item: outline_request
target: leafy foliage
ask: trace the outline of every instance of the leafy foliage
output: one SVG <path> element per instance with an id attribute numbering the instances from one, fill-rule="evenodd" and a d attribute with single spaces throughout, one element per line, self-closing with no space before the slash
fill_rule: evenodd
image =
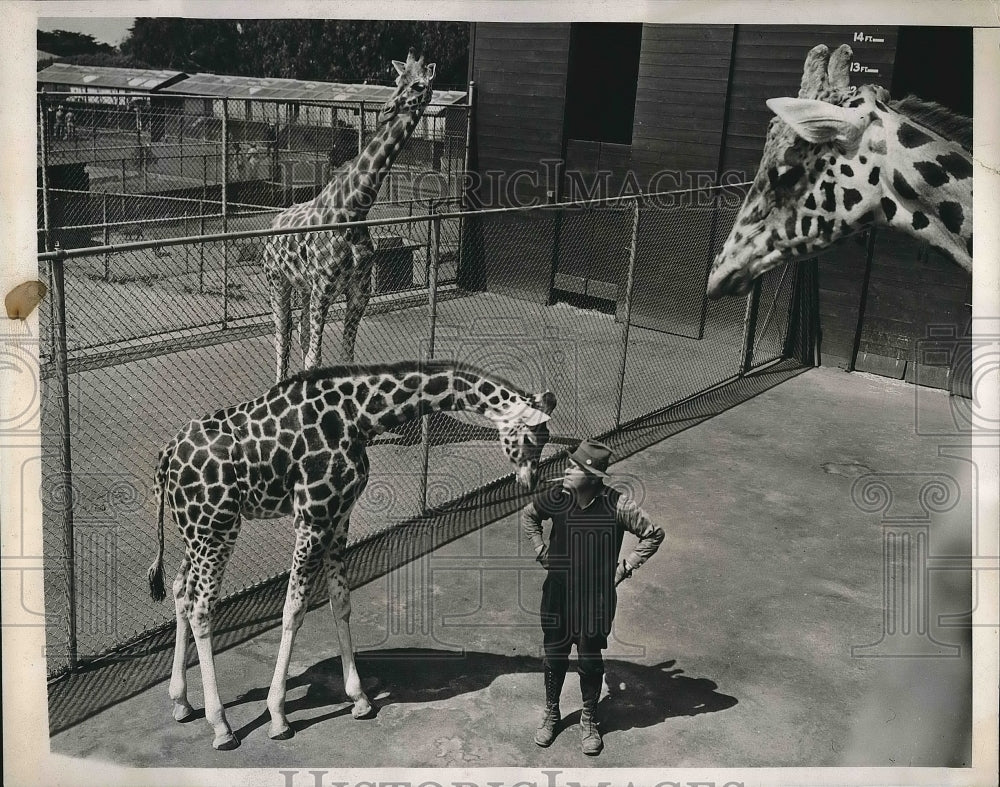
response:
<path id="1" fill-rule="evenodd" d="M 464 86 L 467 80 L 469 25 L 461 22 L 287 20 L 222 20 L 167 18 L 137 18 L 121 48 L 122 53 L 157 67 L 248 76 L 265 76 L 352 83 L 391 83 L 396 77 L 390 61 L 404 59 L 411 46 L 437 64 L 436 85 L 441 88 Z"/>
<path id="2" fill-rule="evenodd" d="M 64 30 L 46 31 L 38 30 L 37 35 L 37 48 L 45 52 L 61 57 L 96 54 L 101 53 L 110 55 L 115 52 L 114 48 L 107 44 L 97 42 L 93 36 Z"/>
<path id="3" fill-rule="evenodd" d="M 103 52 L 70 56 L 58 59 L 61 63 L 78 65 L 123 68 L 154 68 L 149 63 L 137 59 L 129 55 L 124 55 L 114 51 L 108 53 Z M 51 64 L 53 60 L 39 61 L 40 69 Z"/>

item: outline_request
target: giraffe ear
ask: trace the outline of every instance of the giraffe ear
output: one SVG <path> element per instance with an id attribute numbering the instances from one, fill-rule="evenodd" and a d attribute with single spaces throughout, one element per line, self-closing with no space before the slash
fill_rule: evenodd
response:
<path id="1" fill-rule="evenodd" d="M 426 80 L 433 80 L 435 76 L 436 70 L 436 63 L 430 63 L 426 68 Z"/>
<path id="2" fill-rule="evenodd" d="M 816 144 L 838 140 L 848 141 L 856 138 L 861 130 L 861 116 L 857 113 L 826 101 L 800 98 L 783 97 L 766 100 L 768 108 L 791 128 L 795 134 L 809 142 Z"/>
<path id="3" fill-rule="evenodd" d="M 545 422 L 549 421 L 551 416 L 547 413 L 534 408 L 526 408 L 520 416 L 519 420 L 526 425 L 531 426 L 536 426 Z"/>
<path id="4" fill-rule="evenodd" d="M 398 74 L 402 74 L 405 70 L 406 63 L 396 60 L 391 60 L 392 64 Z"/>

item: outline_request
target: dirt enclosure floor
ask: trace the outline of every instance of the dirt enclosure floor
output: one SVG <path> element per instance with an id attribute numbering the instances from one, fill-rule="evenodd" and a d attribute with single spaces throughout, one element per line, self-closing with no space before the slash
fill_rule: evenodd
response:
<path id="1" fill-rule="evenodd" d="M 543 700 L 537 609 L 543 572 L 525 553 L 517 515 L 500 520 L 353 592 L 352 623 L 360 673 L 378 709 L 375 718 L 354 721 L 344 694 L 333 619 L 324 608 L 310 612 L 296 644 L 289 678 L 288 709 L 295 737 L 271 742 L 265 701 L 280 633 L 275 629 L 217 656 L 223 700 L 242 745 L 232 752 L 213 752 L 210 729 L 202 717 L 183 725 L 171 720 L 166 681 L 51 738 L 53 753 L 135 767 L 549 767 L 952 766 L 969 764 L 971 686 L 968 629 L 956 624 L 972 605 L 968 571 L 933 571 L 936 560 L 968 554 L 974 514 L 968 446 L 954 420 L 962 400 L 882 378 L 821 368 L 808 371 L 732 409 L 613 465 L 616 482 L 627 486 L 668 535 L 658 554 L 621 587 L 600 712 L 606 748 L 596 759 L 579 752 L 579 683 L 571 672 L 561 698 L 567 725 L 549 749 L 531 742 Z M 929 606 L 894 591 L 900 560 L 914 569 L 912 587 L 928 588 Z M 897 549 L 900 524 L 909 520 L 916 550 Z M 189 670 L 192 704 L 203 707 L 197 666 Z"/>

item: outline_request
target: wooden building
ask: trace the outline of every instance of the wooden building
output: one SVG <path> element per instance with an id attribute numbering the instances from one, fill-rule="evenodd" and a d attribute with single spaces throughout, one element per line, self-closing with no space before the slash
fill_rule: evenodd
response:
<path id="1" fill-rule="evenodd" d="M 850 43 L 854 51 L 853 84 L 879 83 L 898 98 L 911 92 L 971 116 L 972 57 L 970 29 L 867 26 L 656 25 L 623 23 L 476 24 L 473 29 L 469 64 L 476 97 L 472 160 L 479 183 L 475 198 L 484 205 L 526 204 L 627 193 L 683 189 L 754 178 L 770 116 L 765 99 L 797 93 L 805 55 L 813 45 Z M 954 386 L 940 352 L 921 359 L 921 347 L 934 331 L 963 335 L 970 321 L 971 281 L 957 265 L 904 236 L 882 230 L 871 245 L 850 240 L 820 258 L 822 362 L 940 386 Z M 479 253 L 488 256 L 478 284 L 519 297 L 548 302 L 570 293 L 598 302 L 613 301 L 622 290 L 624 270 L 620 249 L 628 241 L 624 218 L 608 213 L 570 221 L 577 240 L 568 241 L 566 219 L 518 216 L 505 219 L 513 231 L 492 234 Z M 692 301 L 691 314 L 703 308 L 701 288 L 718 238 L 691 227 L 705 217 L 678 213 L 676 222 L 657 216 L 655 248 L 641 249 L 632 311 L 640 325 L 667 330 L 678 315 L 665 314 L 665 305 Z M 871 273 L 866 294 L 861 292 L 867 266 Z"/>

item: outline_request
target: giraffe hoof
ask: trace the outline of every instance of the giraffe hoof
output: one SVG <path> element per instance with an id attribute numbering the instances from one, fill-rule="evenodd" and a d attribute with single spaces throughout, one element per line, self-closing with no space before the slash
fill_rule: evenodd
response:
<path id="1" fill-rule="evenodd" d="M 294 729 L 289 725 L 286 724 L 281 727 L 272 727 L 269 731 L 269 738 L 273 740 L 287 740 L 294 737 Z"/>
<path id="2" fill-rule="evenodd" d="M 173 711 L 173 717 L 175 721 L 182 723 L 189 722 L 195 718 L 195 713 L 193 708 L 189 705 L 185 703 L 175 703 Z"/>
<path id="3" fill-rule="evenodd" d="M 369 701 L 367 697 L 363 696 L 360 700 L 356 701 L 351 712 L 354 719 L 363 719 L 375 717 L 375 709 Z"/>
<path id="4" fill-rule="evenodd" d="M 213 742 L 213 749 L 221 751 L 227 751 L 235 749 L 239 747 L 240 743 L 239 739 L 233 733 L 228 733 L 224 735 L 217 736 Z"/>

